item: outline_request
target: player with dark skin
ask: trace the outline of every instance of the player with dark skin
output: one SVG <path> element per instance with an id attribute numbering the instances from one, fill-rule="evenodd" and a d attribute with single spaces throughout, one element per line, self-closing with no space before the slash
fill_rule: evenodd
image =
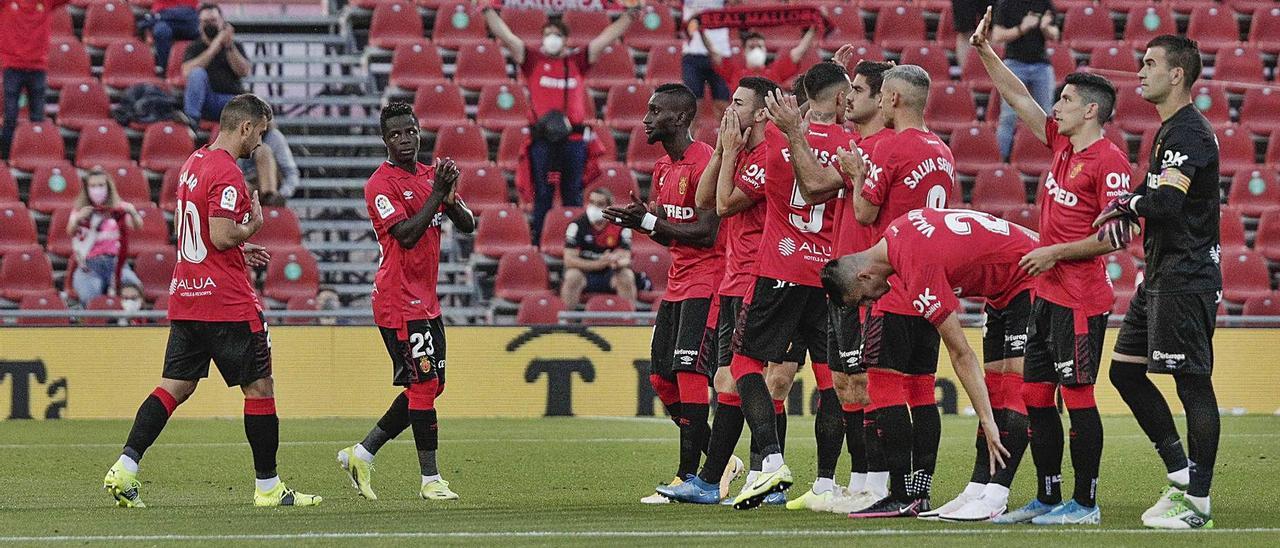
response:
<path id="1" fill-rule="evenodd" d="M 457 198 L 456 194 L 460 171 L 450 158 L 436 159 L 436 183 L 424 207 L 413 216 L 390 227 L 390 233 L 405 249 L 412 249 L 430 226 L 435 213 L 444 203 L 444 211 L 457 229 L 464 233 L 472 233 L 475 229 L 475 220 L 473 215 Z M 414 173 L 421 142 L 419 125 L 414 117 L 405 115 L 389 119 L 382 137 L 388 151 L 388 162 L 409 173 Z"/>

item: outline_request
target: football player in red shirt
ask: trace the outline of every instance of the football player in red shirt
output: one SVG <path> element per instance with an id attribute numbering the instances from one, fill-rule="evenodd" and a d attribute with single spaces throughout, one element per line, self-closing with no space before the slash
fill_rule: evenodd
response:
<path id="1" fill-rule="evenodd" d="M 1116 88 L 1103 76 L 1080 72 L 1067 75 L 1061 95 L 1049 117 L 991 47 L 987 35 L 991 19 L 986 16 L 971 40 L 1000 94 L 1032 134 L 1053 151 L 1052 163 L 1040 197 L 1040 246 L 1023 257 L 1022 267 L 1035 277 L 1035 296 L 1029 312 L 1031 325 L 1025 345 L 1025 361 L 1010 359 L 1003 368 L 987 356 L 988 390 L 996 394 L 994 407 L 1002 430 L 1014 436 L 1003 441 L 1013 454 L 1003 478 L 984 477 L 984 463 L 975 463 L 973 479 L 960 496 L 939 509 L 942 520 L 973 521 L 992 518 L 999 523 L 1096 524 L 1101 520 L 1095 499 L 1104 432 L 1093 394 L 1100 364 L 1108 312 L 1113 304 L 1113 290 L 1102 256 L 1115 248 L 1094 238 L 1093 221 L 1111 199 L 1128 192 L 1131 174 L 1128 153 L 1104 137 L 1104 126 L 1114 111 Z M 1029 424 L 1031 453 L 1037 469 L 1037 496 L 1022 508 L 1000 516 L 1007 506 L 1009 484 L 1027 442 L 1021 435 Z M 1054 397 L 1059 387 L 1071 420 L 1071 443 L 1075 485 L 1071 502 L 1061 504 L 1062 428 Z M 1023 406 L 1002 405 L 1019 401 Z"/>
<path id="2" fill-rule="evenodd" d="M 436 287 L 440 257 L 441 227 L 446 217 L 464 234 L 475 230 L 475 218 L 457 193 L 459 170 L 450 159 L 438 159 L 432 166 L 416 161 L 420 145 L 419 125 L 410 104 L 394 102 L 381 110 L 380 125 L 388 159 L 372 174 L 365 187 L 366 206 L 378 239 L 381 256 L 372 294 L 374 317 L 392 362 L 393 384 L 405 388 L 362 442 L 339 451 L 338 464 L 349 474 L 353 485 L 365 499 L 376 500 L 371 484 L 373 457 L 384 444 L 412 426 L 422 479 L 419 495 L 427 500 L 451 500 L 459 498 L 440 475 L 436 460 L 438 425 L 435 401 L 445 387 L 446 341 Z"/>
<path id="3" fill-rule="evenodd" d="M 914 502 L 900 507 L 891 495 L 869 509 L 868 516 L 912 515 L 929 510 L 929 493 L 937 455 L 941 425 L 934 392 L 939 343 L 938 334 L 914 314 L 906 296 L 896 290 L 875 304 L 864 330 L 865 341 L 861 358 L 865 368 L 886 368 L 898 374 L 877 376 L 888 382 L 907 386 L 902 390 L 870 390 L 889 396 L 905 395 L 904 401 L 871 399 L 874 410 L 869 426 L 881 434 L 888 463 L 913 462 L 910 478 L 891 477 L 891 491 L 898 482 L 905 482 Z M 947 146 L 924 125 L 924 109 L 928 99 L 930 77 L 920 66 L 901 65 L 884 72 L 880 100 L 881 114 L 897 133 L 877 142 L 865 162 L 860 154 L 846 154 L 841 166 L 854 183 L 853 217 L 879 234 L 897 217 L 917 207 L 944 207 L 955 186 L 952 154 Z M 907 446 L 908 453 L 896 454 L 892 452 Z"/>
<path id="4" fill-rule="evenodd" d="M 909 295 L 915 314 L 938 333 L 947 346 L 957 376 L 969 396 L 983 430 L 991 475 L 1009 454 L 1001 444 L 977 356 L 967 342 L 959 320 L 960 297 L 984 297 L 995 316 L 989 315 L 984 335 L 984 347 L 1003 345 L 1011 331 L 1004 329 L 1005 312 L 1029 301 L 1032 280 L 1018 265 L 1022 258 L 1038 244 L 1034 232 L 976 210 L 915 209 L 888 225 L 884 238 L 869 250 L 832 261 L 823 270 L 823 284 L 833 300 L 852 306 L 870 304 L 890 293 L 892 289 Z M 886 517 L 911 515 L 920 500 L 907 489 L 904 481 L 911 469 L 910 459 L 890 459 L 892 491 L 887 500 L 849 517 Z M 877 366 L 876 348 L 869 345 L 863 357 L 869 362 L 871 400 L 902 401 L 906 385 L 891 378 L 900 374 Z M 888 455 L 910 455 L 909 438 L 902 436 L 885 439 Z M 868 338 L 874 337 L 878 323 L 868 323 Z"/>
<path id="5" fill-rule="evenodd" d="M 605 210 L 605 216 L 620 225 L 648 235 L 655 241 L 670 247 L 672 259 L 667 288 L 658 309 L 651 349 L 651 381 L 656 392 L 680 431 L 680 460 L 673 486 L 686 481 L 695 475 L 709 440 L 709 360 L 699 360 L 712 299 L 723 275 L 723 243 L 717 239 L 719 220 L 714 209 L 701 207 L 696 202 L 697 185 L 713 154 L 713 148 L 708 144 L 692 140 L 688 130 L 696 115 L 697 99 L 683 83 L 659 85 L 651 96 L 643 123 L 648 143 L 661 143 L 667 153 L 654 164 L 652 197 L 657 215 L 635 196 L 630 204 L 612 206 Z M 642 502 L 661 503 L 668 501 L 666 496 L 656 493 L 645 498 Z"/>
<path id="6" fill-rule="evenodd" d="M 141 404 L 121 456 L 104 478 L 104 486 L 121 507 L 145 507 L 139 495 L 138 464 L 146 450 L 155 442 L 177 406 L 191 396 L 201 378 L 207 378 L 211 359 L 228 386 L 239 386 L 244 394 L 244 421 L 246 436 L 252 451 L 256 477 L 253 501 L 255 506 L 311 506 L 321 503 L 321 496 L 301 494 L 284 486 L 275 471 L 279 436 L 271 370 L 270 341 L 259 301 L 249 279 L 248 266 L 265 266 L 270 257 L 264 248 L 246 242 L 264 225 L 257 193 L 249 194 L 235 159 L 248 158 L 259 145 L 272 120 L 271 106 L 255 96 L 247 94 L 234 97 L 220 113 L 221 130 L 214 142 L 194 152 L 182 166 L 175 213 L 178 257 L 169 291 L 171 297 L 168 312 L 171 325 L 161 383 Z"/>

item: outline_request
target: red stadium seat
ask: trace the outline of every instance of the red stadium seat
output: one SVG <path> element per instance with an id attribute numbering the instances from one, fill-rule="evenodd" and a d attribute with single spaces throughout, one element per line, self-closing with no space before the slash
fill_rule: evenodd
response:
<path id="1" fill-rule="evenodd" d="M 50 121 L 35 123 L 30 123 L 20 120 L 14 135 L 10 151 L 10 166 L 23 171 L 34 171 L 40 168 L 56 165 L 65 162 L 66 155 L 62 138 L 56 126 Z"/>
<path id="2" fill-rule="evenodd" d="M 56 291 L 47 287 L 45 290 L 23 296 L 20 300 L 19 309 L 25 311 L 51 311 L 64 312 L 68 310 Z M 70 324 L 70 318 L 64 314 L 54 316 L 42 317 L 26 317 L 18 319 L 18 325 L 27 326 L 64 326 Z"/>
<path id="3" fill-rule="evenodd" d="M 1151 3 L 1134 5 L 1128 9 L 1123 38 L 1135 49 L 1144 50 L 1149 41 L 1159 35 L 1172 34 L 1177 34 L 1177 26 L 1172 10 L 1166 5 Z"/>
<path id="4" fill-rule="evenodd" d="M 294 211 L 288 207 L 278 206 L 262 207 L 264 220 L 262 228 L 251 238 L 251 242 L 271 248 L 289 247 L 301 245 L 301 231 L 299 219 Z"/>
<path id="5" fill-rule="evenodd" d="M 450 82 L 433 83 L 417 88 L 413 109 L 421 127 L 433 131 L 438 131 L 443 127 L 453 126 L 466 119 L 465 104 L 460 90 L 457 85 Z"/>
<path id="6" fill-rule="evenodd" d="M 1255 149 L 1252 138 L 1248 133 L 1241 128 L 1229 126 L 1219 128 L 1216 132 L 1219 148 L 1219 170 L 1222 176 L 1232 177 L 1237 171 L 1249 170 L 1255 166 Z"/>
<path id="7" fill-rule="evenodd" d="M 647 174 L 652 173 L 655 162 L 667 153 L 660 143 L 648 144 L 647 139 L 642 127 L 636 127 L 631 132 L 630 141 L 628 145 L 626 156 L 627 165 L 631 170 Z"/>
<path id="8" fill-rule="evenodd" d="M 379 2 L 373 11 L 369 29 L 368 44 L 374 48 L 389 50 L 394 50 L 401 44 L 415 42 L 421 40 L 424 35 L 424 29 L 421 15 L 417 11 L 416 7 L 411 2 L 393 1 Z"/>
<path id="9" fill-rule="evenodd" d="M 568 41 L 569 47 L 586 47 L 590 40 L 601 34 L 612 22 L 608 14 L 602 11 L 566 10 L 562 16 L 562 20 L 570 30 Z M 542 39 L 541 26 L 532 41 L 537 42 Z M 541 24 L 545 25 L 545 19 Z"/>
<path id="10" fill-rule="evenodd" d="M 1223 253 L 1237 253 L 1246 250 L 1245 234 L 1242 215 L 1239 209 L 1232 206 L 1223 206 L 1220 210 L 1220 242 Z"/>
<path id="11" fill-rule="evenodd" d="M 1234 92 L 1243 93 L 1249 87 L 1239 84 L 1260 84 L 1266 82 L 1266 77 L 1262 54 L 1256 47 L 1236 47 L 1220 49 L 1215 58 L 1213 80 L 1224 82 L 1227 89 Z"/>
<path id="12" fill-rule="evenodd" d="M 1136 287 L 1138 268 L 1132 256 L 1125 253 L 1112 253 L 1105 256 L 1107 274 L 1113 286 L 1117 292 L 1132 293 Z"/>
<path id="13" fill-rule="evenodd" d="M 502 18 L 514 34 L 526 44 L 540 44 L 543 34 L 543 28 L 549 20 L 545 11 L 534 9 L 517 9 L 509 8 L 502 11 Z M 571 27 L 571 37 L 576 34 Z"/>
<path id="14" fill-rule="evenodd" d="M 646 67 L 643 73 L 643 81 L 648 84 L 659 84 L 682 80 L 682 55 L 680 46 L 676 44 L 656 45 L 648 51 Z"/>
<path id="15" fill-rule="evenodd" d="M 1104 130 L 1104 137 L 1114 143 L 1121 151 L 1125 153 L 1127 158 L 1130 154 L 1128 141 L 1126 140 L 1122 131 L 1115 129 L 1117 130 L 1110 131 Z"/>
<path id="16" fill-rule="evenodd" d="M 482 131 L 477 125 L 457 125 L 451 128 L 442 128 L 438 133 L 432 158 L 452 158 L 460 167 L 469 166 L 480 166 L 491 165 L 488 159 L 488 148 Z"/>
<path id="17" fill-rule="evenodd" d="M 170 169 L 181 167 L 195 149 L 195 143 L 190 131 L 187 127 L 173 122 L 150 124 L 145 131 L 142 141 L 140 155 L 140 165 L 147 170 L 162 173 Z"/>
<path id="18" fill-rule="evenodd" d="M 1030 131 L 1017 131 L 1015 134 L 1014 143 L 1011 153 L 1010 161 L 1020 172 L 1039 177 L 1047 171 L 1052 161 L 1052 151 Z"/>
<path id="19" fill-rule="evenodd" d="M 1260 7 L 1254 11 L 1250 25 L 1250 33 L 1248 43 L 1270 54 L 1280 53 L 1280 7 L 1272 4 L 1266 7 Z"/>
<path id="20" fill-rule="evenodd" d="M 113 178 L 119 198 L 124 201 L 129 202 L 136 207 L 154 206 L 151 199 L 150 186 L 145 175 L 139 167 L 134 165 L 114 167 L 108 171 Z"/>
<path id="21" fill-rule="evenodd" d="M 586 83 L 591 89 L 606 90 L 616 85 L 623 85 L 636 82 L 636 68 L 627 46 L 616 44 L 605 47 L 596 63 L 590 69 L 586 75 Z"/>
<path id="22" fill-rule="evenodd" d="M 1223 254 L 1222 259 L 1223 299 L 1235 303 L 1242 303 L 1250 298 L 1268 295 L 1272 290 L 1270 276 L 1266 261 L 1262 256 L 1255 252 L 1247 251 L 1237 254 Z"/>
<path id="23" fill-rule="evenodd" d="M 4 206 L 21 203 L 16 182 L 7 166 L 0 160 L 0 205 Z"/>
<path id="24" fill-rule="evenodd" d="M 1256 135 L 1265 135 L 1280 126 L 1280 89 L 1269 87 L 1264 88 L 1252 88 L 1245 91 L 1239 116 L 1241 125 Z"/>
<path id="25" fill-rule="evenodd" d="M 1113 43 L 1116 39 L 1115 27 L 1107 10 L 1101 6 L 1088 5 L 1073 7 L 1067 11 L 1063 20 L 1061 40 L 1069 43 L 1072 49 L 1079 51 L 1087 51 L 1092 50 L 1101 45 Z"/>
<path id="26" fill-rule="evenodd" d="M 647 236 L 640 236 L 633 239 L 632 265 L 635 270 L 645 274 L 653 284 L 652 289 L 639 292 L 638 297 L 642 301 L 650 303 L 658 301 L 666 290 L 671 260 L 669 252 L 666 248 L 654 242 Z"/>
<path id="27" fill-rule="evenodd" d="M 33 177 L 28 198 L 28 208 L 43 213 L 49 213 L 57 209 L 71 207 L 81 192 L 81 181 L 77 171 L 69 162 L 63 162 L 38 169 Z"/>
<path id="28" fill-rule="evenodd" d="M 1007 211 L 1027 205 L 1027 196 L 1026 189 L 1018 173 L 1013 169 L 1007 166 L 984 169 L 977 174 L 971 194 L 971 208 L 1000 216 Z"/>
<path id="29" fill-rule="evenodd" d="M 163 211 L 153 206 L 137 207 L 139 213 L 143 220 L 142 228 L 132 233 L 129 242 L 128 256 L 133 257 L 171 248 L 169 224 L 166 219 Z"/>
<path id="30" fill-rule="evenodd" d="M 1002 165 L 995 129 L 991 125 L 985 124 L 975 124 L 967 128 L 959 128 L 952 132 L 949 145 L 954 157 L 956 171 L 966 174 L 974 174 L 987 169 L 995 168 Z"/>
<path id="31" fill-rule="evenodd" d="M 961 70 L 960 81 L 975 91 L 985 93 L 992 92 L 994 86 L 975 48 L 970 48 L 967 53 L 965 59 L 961 60 Z"/>
<path id="32" fill-rule="evenodd" d="M 54 9 L 51 15 L 50 32 L 50 37 L 52 41 L 56 41 L 76 38 L 73 21 L 69 12 L 64 5 Z"/>
<path id="33" fill-rule="evenodd" d="M 656 46 L 679 45 L 680 40 L 677 36 L 676 23 L 667 7 L 645 6 L 643 14 L 639 16 L 639 21 L 634 22 L 623 36 L 623 40 L 628 46 L 640 50 L 650 50 Z"/>
<path id="34" fill-rule="evenodd" d="M 90 169 L 94 167 L 110 168 L 120 166 L 133 165 L 133 161 L 130 157 L 130 150 L 128 138 L 123 128 L 113 121 L 87 127 L 81 133 L 77 144 L 75 165 L 83 169 Z"/>
<path id="35" fill-rule="evenodd" d="M 635 305 L 628 300 L 615 295 L 597 294 L 589 298 L 585 306 L 585 311 L 599 313 L 630 313 L 635 311 Z M 595 319 L 584 319 L 582 323 L 586 325 L 620 325 L 635 324 L 634 319 L 616 318 L 599 318 Z"/>
<path id="36" fill-rule="evenodd" d="M 95 48 L 105 48 L 116 43 L 133 40 L 136 34 L 134 16 L 127 3 L 115 0 L 109 0 L 91 4 L 85 12 L 84 25 L 82 30 L 85 44 Z M 155 62 L 153 56 L 152 61 L 153 67 Z"/>
<path id="37" fill-rule="evenodd" d="M 605 121 L 609 127 L 615 130 L 626 132 L 638 127 L 647 113 L 649 99 L 653 92 L 654 87 L 644 84 L 628 84 L 615 86 L 610 89 L 605 106 Z"/>
<path id="38" fill-rule="evenodd" d="M 605 188 L 609 190 L 615 203 L 630 201 L 630 195 L 641 196 L 637 180 L 629 169 L 609 168 L 603 170 L 598 177 L 586 187 L 584 195 L 588 195 L 597 188 Z"/>
<path id="39" fill-rule="evenodd" d="M 1115 114 L 1112 119 L 1124 131 L 1131 134 L 1143 134 L 1147 131 L 1157 129 L 1161 124 L 1161 119 L 1155 106 L 1143 98 L 1137 86 L 1118 87 Z"/>
<path id="40" fill-rule="evenodd" d="M 460 47 L 457 58 L 457 69 L 453 80 L 461 87 L 467 89 L 478 90 L 486 86 L 500 84 L 509 84 L 513 82 L 507 71 L 507 65 L 500 48 L 492 42 L 487 42 Z"/>
<path id="41" fill-rule="evenodd" d="M 923 12 L 919 6 L 911 5 L 882 6 L 875 21 L 874 40 L 879 46 L 892 51 L 901 51 L 910 46 L 926 42 L 926 23 Z"/>
<path id="42" fill-rule="evenodd" d="M 1124 293 L 1116 292 L 1114 304 L 1112 308 L 1112 314 L 1118 317 L 1123 317 L 1128 312 L 1133 297 L 1133 293 Z"/>
<path id="43" fill-rule="evenodd" d="M 925 119 L 930 129 L 946 133 L 951 133 L 955 130 L 971 126 L 977 118 L 976 109 L 974 99 L 968 88 L 960 85 L 944 81 L 933 85 L 930 91 L 925 111 Z"/>
<path id="44" fill-rule="evenodd" d="M 1039 230 L 1039 207 L 1036 205 L 1024 205 L 1019 207 L 1010 209 L 1005 211 L 1001 218 L 1022 226 L 1035 230 Z"/>
<path id="45" fill-rule="evenodd" d="M 1091 50 L 1090 56 L 1087 66 L 1091 69 L 1098 69 L 1111 70 L 1131 74 L 1136 80 L 1136 74 L 1139 68 L 1139 61 L 1130 45 L 1124 42 L 1110 42 L 1094 46 Z"/>
<path id="46" fill-rule="evenodd" d="M 1202 2 L 1192 10 L 1187 30 L 1186 36 L 1198 42 L 1202 51 L 1212 51 L 1234 46 L 1240 42 L 1240 30 L 1232 11 L 1216 3 Z"/>
<path id="47" fill-rule="evenodd" d="M 519 249 L 531 245 L 531 234 L 529 224 L 523 213 L 514 204 L 492 210 L 479 220 L 475 240 L 475 252 L 495 260 L 510 251 Z"/>
<path id="48" fill-rule="evenodd" d="M 163 295 L 167 296 L 167 292 L 171 281 L 176 262 L 174 248 L 165 248 L 138 255 L 133 260 L 133 270 L 143 285 L 144 296 L 148 300 L 155 301 Z"/>
<path id="49" fill-rule="evenodd" d="M 69 84 L 82 81 L 91 77 L 91 64 L 89 55 L 82 44 L 73 38 L 68 39 L 53 39 L 49 45 L 47 79 L 48 86 L 55 90 L 59 90 Z"/>
<path id="50" fill-rule="evenodd" d="M 483 216 L 489 211 L 511 205 L 507 182 L 501 171 L 490 166 L 474 166 L 464 170 L 461 175 L 458 192 L 464 199 L 466 204 L 475 214 Z"/>
<path id="51" fill-rule="evenodd" d="M 72 208 L 72 204 L 68 203 L 52 212 L 45 246 L 47 253 L 62 258 L 69 258 L 73 253 L 71 238 L 66 231 Z"/>
<path id="52" fill-rule="evenodd" d="M 1066 75 L 1076 72 L 1077 68 L 1077 64 L 1071 50 L 1067 47 L 1047 47 L 1046 50 L 1049 56 L 1050 62 L 1058 80 L 1064 79 Z"/>
<path id="53" fill-rule="evenodd" d="M 1280 261 L 1280 209 L 1273 209 L 1264 213 L 1259 223 L 1255 239 L 1254 248 L 1257 252 L 1270 261 Z"/>
<path id="54" fill-rule="evenodd" d="M 110 99 L 102 86 L 96 79 L 87 78 L 77 83 L 69 83 L 62 88 L 59 98 L 56 120 L 59 126 L 78 132 L 87 126 L 105 123 L 114 123 L 111 113 Z"/>
<path id="55" fill-rule="evenodd" d="M 950 81 L 950 65 L 947 52 L 949 48 L 935 44 L 924 44 L 905 48 L 901 57 L 901 63 L 922 66 L 931 77 L 933 83 L 936 87 L 941 83 Z"/>
<path id="56" fill-rule="evenodd" d="M 92 299 L 85 308 L 86 310 L 97 311 L 119 311 L 123 310 L 120 300 L 117 297 L 103 294 Z M 114 324 L 115 320 L 110 318 L 102 317 L 83 317 L 79 320 L 82 325 L 100 325 Z"/>
<path id="57" fill-rule="evenodd" d="M 267 271 L 263 286 L 263 295 L 269 299 L 285 303 L 296 297 L 314 297 L 319 287 L 319 273 L 316 260 L 306 248 L 296 247 L 291 249 L 277 250 L 273 255 Z"/>
<path id="58" fill-rule="evenodd" d="M 821 48 L 834 51 L 844 44 L 866 42 L 867 36 L 864 22 L 857 5 L 841 5 L 837 4 L 828 8 L 828 16 L 832 23 L 832 31 L 823 38 L 820 34 Z"/>
<path id="59" fill-rule="evenodd" d="M 564 254 L 564 249 L 567 227 L 584 213 L 581 207 L 570 207 L 560 206 L 550 210 L 544 219 L 544 224 L 539 247 L 542 253 L 556 259 L 561 259 Z"/>
<path id="60" fill-rule="evenodd" d="M 169 169 L 163 175 L 160 193 L 158 197 L 159 205 L 163 210 L 173 212 L 176 208 L 176 198 L 177 186 L 180 173 L 179 169 Z"/>
<path id="61" fill-rule="evenodd" d="M 164 72 L 164 77 L 165 81 L 171 88 L 178 89 L 185 87 L 185 76 L 182 72 L 182 65 L 184 61 L 186 49 L 191 42 L 186 40 L 178 40 L 173 42 Z"/>
<path id="62" fill-rule="evenodd" d="M 554 325 L 559 323 L 558 314 L 567 308 L 559 296 L 548 291 L 541 294 L 528 295 L 521 302 L 516 315 L 516 323 L 520 325 Z"/>
<path id="63" fill-rule="evenodd" d="M 549 276 L 547 266 L 540 253 L 531 246 L 526 245 L 522 248 L 511 250 L 500 257 L 495 277 L 494 294 L 495 298 L 514 303 L 522 302 L 528 296 L 545 293 L 549 285 Z"/>
<path id="64" fill-rule="evenodd" d="M 434 24 L 431 36 L 434 43 L 441 47 L 451 50 L 457 50 L 464 47 L 489 42 L 486 25 L 479 13 L 471 10 L 469 2 L 455 2 L 440 7 L 436 12 Z"/>
<path id="65" fill-rule="evenodd" d="M 1243 315 L 1248 316 L 1280 316 L 1280 292 L 1273 292 L 1266 295 L 1261 295 L 1252 297 L 1245 302 L 1243 310 Z"/>
<path id="66" fill-rule="evenodd" d="M 0 258 L 14 250 L 21 250 L 37 244 L 37 236 L 34 221 L 28 209 L 22 203 L 11 203 L 0 206 Z"/>
<path id="67" fill-rule="evenodd" d="M 53 289 L 52 270 L 51 265 L 42 248 L 34 244 L 26 247 L 11 249 L 0 261 L 0 298 L 12 301 L 21 301 L 25 296 L 43 294 Z"/>
<path id="68" fill-rule="evenodd" d="M 518 127 L 506 127 L 502 132 L 499 142 L 497 154 L 497 166 L 504 171 L 513 171 L 518 168 L 520 156 L 524 153 L 525 143 L 529 136 L 528 126 Z"/>
<path id="69" fill-rule="evenodd" d="M 164 81 L 156 75 L 156 70 L 154 57 L 150 49 L 140 42 L 132 39 L 126 39 L 118 41 L 114 41 L 107 46 L 103 64 L 102 81 L 108 88 L 123 90 L 135 84 L 144 83 L 164 87 Z"/>
<path id="70" fill-rule="evenodd" d="M 486 86 L 482 89 L 479 100 L 476 121 L 485 129 L 499 133 L 509 127 L 527 127 L 531 121 L 531 110 L 524 87 L 513 84 L 497 84 Z"/>
<path id="71" fill-rule="evenodd" d="M 318 311 L 319 307 L 314 296 L 300 295 L 290 298 L 286 306 L 286 310 L 293 311 L 304 311 L 311 312 Z M 308 317 L 304 318 L 296 317 L 289 317 L 284 319 L 285 325 L 315 325 L 318 320 L 314 317 Z"/>
<path id="72" fill-rule="evenodd" d="M 443 62 L 438 51 L 434 45 L 428 41 L 419 38 L 413 41 L 400 43 L 394 50 L 388 84 L 399 89 L 411 91 L 431 85 L 443 82 L 445 78 L 443 72 Z"/>
<path id="73" fill-rule="evenodd" d="M 606 169 L 620 165 L 618 162 L 618 149 L 616 140 L 612 131 L 601 121 L 594 121 L 586 124 L 591 131 L 591 139 L 598 144 L 603 149 L 600 155 L 597 159 L 600 169 Z"/>

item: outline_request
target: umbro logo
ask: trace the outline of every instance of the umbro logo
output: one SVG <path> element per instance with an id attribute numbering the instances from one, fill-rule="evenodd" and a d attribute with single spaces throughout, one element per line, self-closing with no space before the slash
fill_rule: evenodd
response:
<path id="1" fill-rule="evenodd" d="M 406 190 L 404 191 L 403 192 L 403 196 L 405 200 L 409 200 L 413 199 L 414 195 L 413 191 L 411 190 Z"/>

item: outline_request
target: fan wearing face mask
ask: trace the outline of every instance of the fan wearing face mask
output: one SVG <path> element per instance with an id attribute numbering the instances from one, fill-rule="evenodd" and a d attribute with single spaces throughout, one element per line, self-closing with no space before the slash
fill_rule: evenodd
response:
<path id="1" fill-rule="evenodd" d="M 750 76 L 762 77 L 781 84 L 790 81 L 802 70 L 799 64 L 804 56 L 813 48 L 816 36 L 816 29 L 808 28 L 799 43 L 785 55 L 778 55 L 775 60 L 769 62 L 764 35 L 757 32 L 748 32 L 742 36 L 741 54 L 725 57 L 713 50 L 709 50 L 709 57 L 716 72 L 723 77 L 729 88 L 731 93 L 738 87 L 738 83 L 742 78 Z M 709 32 L 704 29 L 699 30 L 703 33 Z"/>
<path id="2" fill-rule="evenodd" d="M 131 283 L 121 284 L 119 295 L 119 301 L 121 309 L 126 312 L 138 312 L 147 308 L 142 289 L 139 285 Z M 146 324 L 146 318 L 120 318 L 117 323 L 120 325 L 142 325 Z"/>
<path id="3" fill-rule="evenodd" d="M 510 59 L 519 69 L 528 87 L 531 110 L 529 117 L 532 142 L 528 150 L 528 155 L 534 191 L 534 208 L 532 222 L 532 240 L 535 245 L 541 241 L 543 219 L 552 206 L 556 184 L 552 173 L 558 173 L 561 202 L 563 206 L 581 206 L 583 198 L 583 174 L 587 161 L 590 136 L 585 124 L 589 117 L 586 106 L 588 99 L 584 75 L 600 58 L 606 47 L 618 41 L 632 22 L 637 8 L 630 8 L 588 42 L 585 49 L 571 48 L 569 43 L 570 29 L 560 18 L 551 18 L 542 30 L 541 44 L 527 44 L 513 32 L 496 9 L 487 6 L 484 15 L 488 28 L 509 53 Z"/>
<path id="4" fill-rule="evenodd" d="M 609 222 L 604 215 L 604 209 L 613 204 L 613 195 L 607 188 L 597 188 L 590 193 L 585 213 L 566 227 L 564 258 L 564 277 L 561 289 L 561 298 L 567 307 L 575 307 L 580 301 L 583 292 L 600 293 L 615 293 L 632 303 L 636 297 L 636 279 L 631 267 L 631 248 L 632 230 Z"/>
<path id="5" fill-rule="evenodd" d="M 86 303 L 113 288 L 122 245 L 128 231 L 140 229 L 143 221 L 142 217 L 133 205 L 119 198 L 113 178 L 105 171 L 96 168 L 88 176 L 66 226 L 67 233 L 71 236 L 75 259 L 78 266 L 72 274 L 72 284 L 80 301 Z M 141 285 L 140 281 L 127 263 L 120 264 L 119 279 L 120 283 Z"/>

